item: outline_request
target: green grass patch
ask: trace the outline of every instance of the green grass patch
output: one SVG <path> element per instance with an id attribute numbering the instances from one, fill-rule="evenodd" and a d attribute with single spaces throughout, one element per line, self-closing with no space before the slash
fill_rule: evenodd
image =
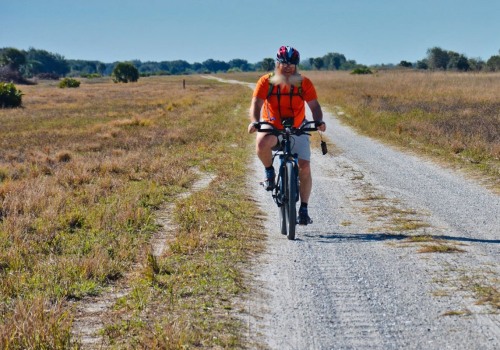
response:
<path id="1" fill-rule="evenodd" d="M 438 243 L 440 244 L 431 244 L 422 246 L 418 251 L 420 253 L 462 253 L 466 251 L 464 250 L 454 246 L 442 243 Z"/>

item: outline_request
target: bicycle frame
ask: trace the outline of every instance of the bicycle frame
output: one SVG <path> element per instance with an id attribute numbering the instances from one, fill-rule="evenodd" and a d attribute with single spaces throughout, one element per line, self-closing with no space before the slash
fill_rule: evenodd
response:
<path id="1" fill-rule="evenodd" d="M 286 119 L 284 123 L 284 129 L 277 129 L 269 123 L 265 122 L 259 122 L 257 128 L 259 132 L 265 132 L 277 136 L 280 144 L 280 149 L 273 154 L 273 162 L 278 155 L 280 163 L 276 185 L 272 192 L 273 199 L 280 209 L 280 219 L 281 233 L 285 235 L 291 240 L 295 239 L 295 227 L 297 222 L 296 213 L 296 204 L 299 199 L 300 184 L 298 174 L 299 170 L 298 165 L 298 154 L 292 154 L 292 135 L 300 136 L 304 134 L 309 135 L 308 131 L 316 131 L 317 122 L 306 122 L 299 128 L 294 128 L 289 124 L 285 124 Z M 272 128 L 261 128 L 265 125 L 270 125 Z M 307 127 L 312 124 L 316 126 L 313 128 Z"/>

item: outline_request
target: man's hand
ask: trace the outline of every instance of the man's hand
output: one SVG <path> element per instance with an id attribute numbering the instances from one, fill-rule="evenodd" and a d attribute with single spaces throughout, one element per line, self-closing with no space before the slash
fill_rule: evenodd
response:
<path id="1" fill-rule="evenodd" d="M 322 132 L 326 131 L 326 126 L 325 122 L 321 121 L 322 122 L 318 122 L 317 129 Z"/>
<path id="2" fill-rule="evenodd" d="M 253 133 L 257 131 L 257 128 L 258 122 L 253 122 L 248 125 L 248 133 Z"/>

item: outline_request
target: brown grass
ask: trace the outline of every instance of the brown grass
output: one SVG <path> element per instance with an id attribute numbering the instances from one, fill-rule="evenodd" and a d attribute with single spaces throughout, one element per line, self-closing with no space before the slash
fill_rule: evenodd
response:
<path id="1" fill-rule="evenodd" d="M 163 77 L 143 79 L 133 84 L 114 84 L 107 80 L 81 85 L 79 89 L 59 89 L 52 82 L 23 87 L 23 109 L 0 110 L 0 303 L 0 348 L 37 348 L 29 343 L 38 336 L 41 344 L 58 344 L 51 348 L 68 348 L 79 344 L 67 333 L 73 317 L 69 301 L 100 293 L 105 286 L 121 278 L 137 264 L 146 263 L 149 237 L 156 228 L 154 214 L 164 201 L 172 201 L 176 194 L 186 191 L 197 175 L 190 171 L 192 166 L 218 170 L 230 180 L 221 183 L 219 190 L 228 196 L 227 201 L 235 201 L 227 187 L 233 180 L 241 182 L 247 142 L 234 128 L 244 127 L 240 123 L 247 118 L 235 113 L 235 107 L 242 101 L 247 102 L 249 90 L 194 77 Z M 240 259 L 249 251 L 241 241 L 236 248 L 226 249 Z M 226 142 L 238 145 L 230 152 L 238 152 L 238 163 L 231 163 Z M 188 332 L 175 335 L 185 345 L 192 341 Z M 179 240 L 179 249 L 191 251 L 189 240 Z M 241 220 L 253 211 L 248 207 L 237 217 Z M 223 227 L 225 233 L 233 235 L 235 227 Z M 151 285 L 147 285 L 141 292 L 149 294 Z M 187 323 L 197 322 L 190 316 L 185 316 Z M 170 335 L 166 329 L 158 341 Z M 206 244 L 199 240 L 193 250 Z M 182 79 L 187 81 L 186 90 L 182 89 Z M 221 233 L 209 237 L 223 237 Z"/>
<path id="2" fill-rule="evenodd" d="M 439 155 L 447 160 L 474 167 L 490 177 L 496 186 L 500 184 L 500 74 L 495 73 L 485 74 L 400 72 L 396 71 L 382 71 L 370 76 L 352 75 L 346 72 L 305 72 L 316 84 L 320 101 L 332 109 L 339 107 L 345 112 L 342 117 L 344 121 L 355 126 L 360 130 L 372 136 L 382 138 L 414 150 L 419 149 L 426 152 Z"/>

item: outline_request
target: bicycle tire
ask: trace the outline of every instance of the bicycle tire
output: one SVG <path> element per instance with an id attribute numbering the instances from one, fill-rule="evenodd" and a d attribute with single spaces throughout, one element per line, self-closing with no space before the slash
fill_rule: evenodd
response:
<path id="1" fill-rule="evenodd" d="M 285 189 L 286 183 L 284 174 L 282 174 L 278 177 L 277 190 L 277 195 L 279 203 L 280 203 L 278 208 L 279 210 L 280 227 L 280 231 L 282 235 L 287 235 L 286 213 L 285 212 L 286 209 L 284 201 L 285 199 Z M 283 172 L 283 169 L 279 169 L 281 173 Z"/>
<path id="2" fill-rule="evenodd" d="M 297 177 L 295 169 L 295 163 L 291 161 L 287 161 L 285 165 L 285 176 L 286 180 L 285 185 L 285 201 L 284 201 L 286 221 L 287 237 L 290 241 L 295 239 L 296 220 L 297 218 L 296 209 L 296 203 L 297 187 L 296 185 L 297 181 Z"/>

